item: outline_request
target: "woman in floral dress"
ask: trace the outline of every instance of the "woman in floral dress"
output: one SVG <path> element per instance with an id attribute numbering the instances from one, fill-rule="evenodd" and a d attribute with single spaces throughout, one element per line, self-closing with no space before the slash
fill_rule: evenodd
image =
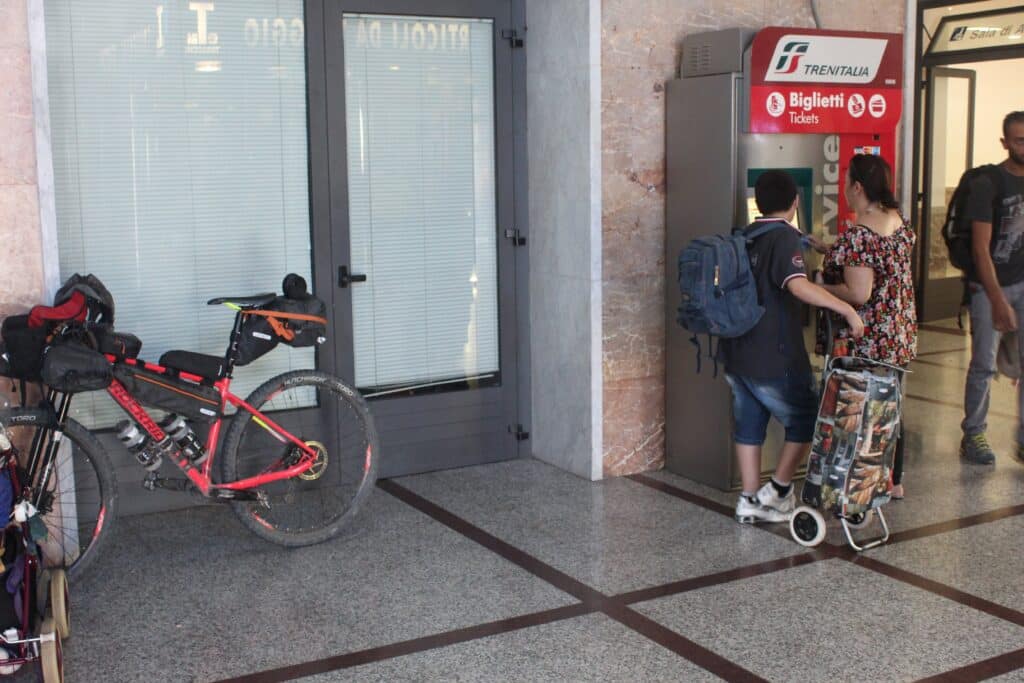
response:
<path id="1" fill-rule="evenodd" d="M 849 338 L 847 329 L 841 327 L 834 341 L 833 355 L 854 355 L 906 368 L 916 355 L 917 335 L 916 310 L 911 265 L 915 235 L 900 209 L 892 188 L 892 173 L 889 164 L 879 156 L 858 153 L 851 160 L 845 186 L 846 202 L 857 218 L 829 248 L 815 238 L 811 240 L 814 248 L 825 255 L 822 284 L 829 292 L 854 306 L 865 323 L 865 334 L 859 339 Z M 893 498 L 902 498 L 904 494 L 902 482 L 904 448 L 901 425 L 893 466 Z"/>

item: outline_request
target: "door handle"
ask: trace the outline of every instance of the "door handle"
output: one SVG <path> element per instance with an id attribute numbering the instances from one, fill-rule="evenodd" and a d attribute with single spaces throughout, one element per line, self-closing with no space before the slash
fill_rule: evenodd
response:
<path id="1" fill-rule="evenodd" d="M 368 277 L 364 274 L 350 274 L 347 266 L 340 266 L 338 269 L 338 286 L 342 288 L 347 288 L 351 283 L 358 282 L 365 282 Z"/>

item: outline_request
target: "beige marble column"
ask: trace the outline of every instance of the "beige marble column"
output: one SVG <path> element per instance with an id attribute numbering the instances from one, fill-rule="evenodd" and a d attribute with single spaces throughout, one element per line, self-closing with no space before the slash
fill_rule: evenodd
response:
<path id="1" fill-rule="evenodd" d="M 26 0 L 0 0 L 0 246 L 0 317 L 22 311 L 41 300 L 43 289 L 43 274 L 36 164 L 31 64 Z"/>
<path id="2" fill-rule="evenodd" d="M 603 332 L 604 476 L 619 476 L 662 467 L 664 459 L 664 240 L 665 232 L 664 81 L 675 77 L 683 37 L 687 34 L 736 27 L 758 29 L 769 25 L 814 26 L 808 0 L 604 0 L 602 7 L 602 154 Z M 819 3 L 823 28 L 902 32 L 904 24 L 904 4 L 890 0 L 828 0 Z"/>

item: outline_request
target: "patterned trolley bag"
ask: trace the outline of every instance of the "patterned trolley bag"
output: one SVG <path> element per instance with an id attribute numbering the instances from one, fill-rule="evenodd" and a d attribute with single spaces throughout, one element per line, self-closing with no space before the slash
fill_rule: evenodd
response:
<path id="1" fill-rule="evenodd" d="M 900 430 L 902 393 L 900 368 L 855 357 L 831 358 L 826 367 L 820 406 L 801 498 L 806 508 L 799 508 L 790 523 L 794 538 L 805 545 L 817 545 L 798 533 L 801 521 L 810 524 L 807 518 L 796 519 L 800 512 L 815 509 L 840 518 L 851 546 L 858 550 L 884 543 L 890 534 L 880 507 L 890 500 L 892 467 Z M 881 537 L 861 546 L 852 537 L 850 529 L 865 526 L 876 511 L 883 530 Z M 824 517 L 818 512 L 814 520 L 824 523 Z M 822 528 L 814 536 L 824 536 Z"/>

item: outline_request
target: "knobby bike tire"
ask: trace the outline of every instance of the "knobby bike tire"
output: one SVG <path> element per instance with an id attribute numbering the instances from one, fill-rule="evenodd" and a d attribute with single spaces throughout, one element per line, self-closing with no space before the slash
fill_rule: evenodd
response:
<path id="1" fill-rule="evenodd" d="M 0 422 L 7 426 L 19 449 L 19 465 L 26 467 L 33 437 L 41 430 L 51 436 L 59 432 L 62 439 L 67 438 L 73 446 L 70 475 L 51 472 L 47 482 L 41 483 L 35 480 L 42 475 L 38 472 L 27 473 L 35 492 L 33 504 L 39 502 L 38 491 L 52 492 L 55 485 L 72 486 L 76 503 L 75 522 L 76 529 L 72 532 L 58 493 L 50 499 L 50 505 L 43 505 L 43 518 L 48 530 L 48 540 L 42 543 L 45 565 L 64 567 L 69 581 L 75 581 L 82 576 L 100 553 L 110 534 L 110 530 L 117 516 L 118 499 L 115 474 L 105 450 L 94 435 L 77 421 L 68 418 L 61 430 L 52 410 L 44 408 L 0 408 Z M 65 545 L 73 543 L 79 545 L 77 557 L 69 563 L 63 559 L 55 560 L 54 555 L 67 556 Z M 51 550 L 60 547 L 60 552 L 47 552 L 49 542 Z"/>
<path id="2" fill-rule="evenodd" d="M 322 459 L 307 474 L 311 480 L 295 477 L 259 487 L 269 497 L 270 509 L 254 502 L 233 501 L 231 505 L 244 526 L 257 535 L 276 544 L 292 547 L 311 545 L 332 539 L 350 522 L 372 490 L 378 471 L 379 444 L 374 422 L 362 397 L 336 377 L 320 371 L 301 370 L 276 375 L 253 391 L 245 401 L 304 442 L 323 444 Z M 240 410 L 232 419 L 224 440 L 222 462 L 222 475 L 225 482 L 238 481 L 280 466 L 294 447 L 277 439 L 245 410 Z"/>

